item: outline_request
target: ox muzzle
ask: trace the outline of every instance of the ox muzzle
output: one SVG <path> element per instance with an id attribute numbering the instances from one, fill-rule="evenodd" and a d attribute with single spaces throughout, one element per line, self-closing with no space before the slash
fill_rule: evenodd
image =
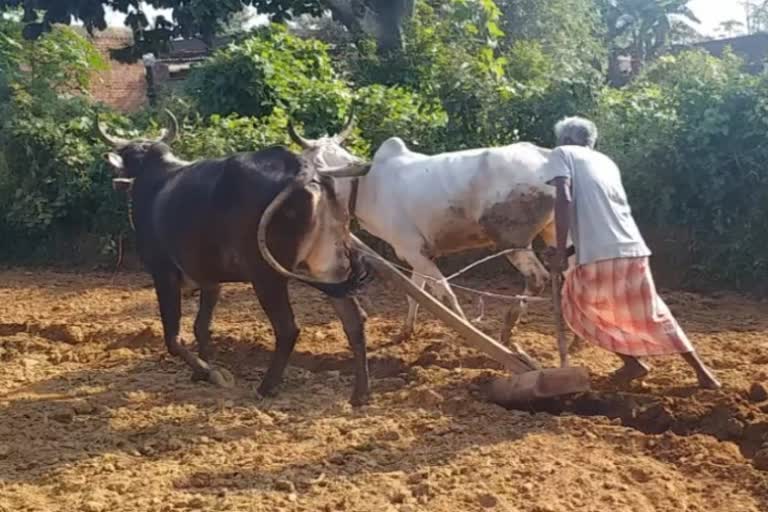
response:
<path id="1" fill-rule="evenodd" d="M 359 250 L 354 249 L 349 252 L 350 266 L 350 272 L 349 276 L 345 281 L 338 283 L 324 283 L 313 281 L 304 281 L 308 284 L 331 297 L 336 298 L 341 298 L 353 295 L 362 290 L 366 285 L 370 283 L 373 277 L 370 264 L 367 260 L 363 258 Z"/>

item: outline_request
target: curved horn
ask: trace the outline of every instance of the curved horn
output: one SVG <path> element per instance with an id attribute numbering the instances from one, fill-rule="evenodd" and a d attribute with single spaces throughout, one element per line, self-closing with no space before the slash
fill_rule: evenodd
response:
<path id="1" fill-rule="evenodd" d="M 316 171 L 321 175 L 336 178 L 352 178 L 365 176 L 371 171 L 371 163 L 355 163 L 350 165 L 334 168 L 330 168 Z"/>
<path id="2" fill-rule="evenodd" d="M 289 119 L 287 127 L 289 135 L 292 141 L 304 149 L 309 149 L 313 147 L 310 141 L 304 138 L 297 133 L 291 119 Z"/>
<path id="3" fill-rule="evenodd" d="M 179 126 L 178 121 L 174 114 L 168 109 L 164 109 L 165 114 L 167 115 L 170 121 L 170 129 L 164 129 L 161 131 L 161 135 L 157 140 L 157 142 L 161 142 L 170 145 L 176 138 L 178 134 L 179 130 Z"/>
<path id="4" fill-rule="evenodd" d="M 351 134 L 354 127 L 354 112 L 351 108 L 348 119 L 341 131 L 333 139 L 339 144 L 343 143 Z"/>
<path id="5" fill-rule="evenodd" d="M 129 140 L 118 137 L 108 134 L 97 115 L 96 118 L 96 128 L 99 138 L 109 145 L 110 145 L 116 148 L 119 148 L 129 144 Z"/>
<path id="6" fill-rule="evenodd" d="M 318 286 L 337 285 L 345 284 L 345 281 L 335 282 L 326 282 L 315 280 L 306 276 L 303 276 L 285 269 L 276 259 L 270 251 L 267 245 L 267 229 L 275 213 L 285 202 L 292 193 L 306 184 L 308 175 L 304 174 L 299 176 L 296 180 L 280 192 L 266 209 L 263 214 L 258 227 L 257 234 L 257 239 L 258 247 L 265 261 L 276 271 L 285 277 L 296 279 L 307 284 Z"/>

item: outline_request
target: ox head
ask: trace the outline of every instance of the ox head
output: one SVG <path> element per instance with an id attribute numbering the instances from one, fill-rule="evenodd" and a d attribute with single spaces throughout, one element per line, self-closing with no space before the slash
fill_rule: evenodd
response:
<path id="1" fill-rule="evenodd" d="M 301 158 L 304 168 L 293 184 L 279 194 L 265 213 L 260 225 L 259 236 L 260 250 L 269 264 L 284 276 L 295 278 L 312 285 L 333 296 L 343 295 L 360 286 L 368 276 L 367 267 L 362 264 L 358 251 L 352 249 L 351 239 L 349 203 L 343 199 L 341 178 L 351 178 L 365 175 L 370 170 L 370 163 L 352 155 L 341 146 L 351 132 L 354 124 L 351 117 L 339 134 L 314 140 L 305 139 L 298 134 L 290 121 L 288 127 L 291 139 L 302 148 Z M 309 226 L 307 232 L 299 246 L 296 260 L 298 269 L 304 266 L 313 279 L 297 274 L 282 267 L 269 252 L 266 243 L 266 227 L 277 209 L 283 204 L 293 204 L 297 201 L 304 204 L 309 201 L 311 214 L 301 221 Z"/>
<path id="2" fill-rule="evenodd" d="M 319 174 L 336 178 L 351 178 L 365 176 L 370 170 L 371 164 L 353 155 L 344 148 L 343 144 L 352 132 L 354 125 L 354 115 L 351 113 L 345 125 L 339 133 L 333 136 L 325 136 L 318 139 L 307 139 L 297 133 L 291 121 L 289 119 L 288 129 L 291 140 L 302 148 L 302 156 L 318 169 Z"/>
<path id="3" fill-rule="evenodd" d="M 257 234 L 257 240 L 261 254 L 268 264 L 285 277 L 297 279 L 337 298 L 354 291 L 364 284 L 369 276 L 368 267 L 364 265 L 357 250 L 353 250 L 348 206 L 336 193 L 336 184 L 335 180 L 318 172 L 315 167 L 305 161 L 301 173 L 277 195 L 262 215 Z M 279 210 L 289 222 L 301 226 L 302 234 L 296 253 L 294 270 L 287 270 L 273 255 L 267 243 L 267 230 Z"/>
<path id="4" fill-rule="evenodd" d="M 113 148 L 107 153 L 103 156 L 114 170 L 116 176 L 113 180 L 113 187 L 117 190 L 129 190 L 135 180 L 147 166 L 148 163 L 155 161 L 175 161 L 169 146 L 173 141 L 178 133 L 178 122 L 175 117 L 169 110 L 164 111 L 169 119 L 169 128 L 164 128 L 157 139 L 140 139 L 130 140 L 121 138 L 108 133 L 97 117 L 96 122 L 97 133 L 103 141 Z"/>

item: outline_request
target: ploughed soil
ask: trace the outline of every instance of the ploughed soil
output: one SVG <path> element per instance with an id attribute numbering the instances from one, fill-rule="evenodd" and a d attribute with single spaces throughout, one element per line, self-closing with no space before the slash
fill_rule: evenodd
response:
<path id="1" fill-rule="evenodd" d="M 403 297 L 382 282 L 368 288 L 368 330 L 374 396 L 371 404 L 354 410 L 348 403 L 351 387 L 351 358 L 339 323 L 319 293 L 302 286 L 293 287 L 294 305 L 303 332 L 278 397 L 258 399 L 255 390 L 272 350 L 271 330 L 247 285 L 227 285 L 214 320 L 213 335 L 221 364 L 235 375 L 236 386 L 225 390 L 191 380 L 187 367 L 165 354 L 154 296 L 148 277 L 141 273 L 83 274 L 17 270 L 0 272 L 0 511 L 156 512 L 182 510 L 229 511 L 577 511 L 766 511 L 768 500 L 768 305 L 731 295 L 705 296 L 671 292 L 664 296 L 701 353 L 725 384 L 723 391 L 696 391 L 694 378 L 679 358 L 659 358 L 645 383 L 620 392 L 610 387 L 604 377 L 619 364 L 613 355 L 588 346 L 574 353 L 574 364 L 588 366 L 594 378 L 594 392 L 530 405 L 529 410 L 508 410 L 484 400 L 484 383 L 503 374 L 494 362 L 464 346 L 452 332 L 422 312 L 416 338 L 406 343 L 393 342 L 407 307 Z M 557 357 L 550 304 L 536 302 L 514 338 L 546 365 L 555 366 Z M 461 284 L 501 293 L 519 292 L 512 271 L 493 279 L 467 278 Z M 486 316 L 477 325 L 495 337 L 503 314 L 503 303 L 486 302 Z M 190 342 L 196 298 L 186 296 L 184 330 Z M 476 313 L 471 296 L 461 296 L 470 316 Z"/>

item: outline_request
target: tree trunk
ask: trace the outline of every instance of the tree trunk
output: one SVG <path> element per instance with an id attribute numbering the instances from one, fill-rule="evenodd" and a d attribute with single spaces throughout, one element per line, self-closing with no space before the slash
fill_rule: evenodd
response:
<path id="1" fill-rule="evenodd" d="M 335 19 L 344 25 L 352 32 L 369 36 L 375 38 L 378 44 L 380 52 L 384 53 L 403 48 L 403 26 L 406 20 L 412 16 L 415 5 L 415 0 L 324 0 Z"/>

